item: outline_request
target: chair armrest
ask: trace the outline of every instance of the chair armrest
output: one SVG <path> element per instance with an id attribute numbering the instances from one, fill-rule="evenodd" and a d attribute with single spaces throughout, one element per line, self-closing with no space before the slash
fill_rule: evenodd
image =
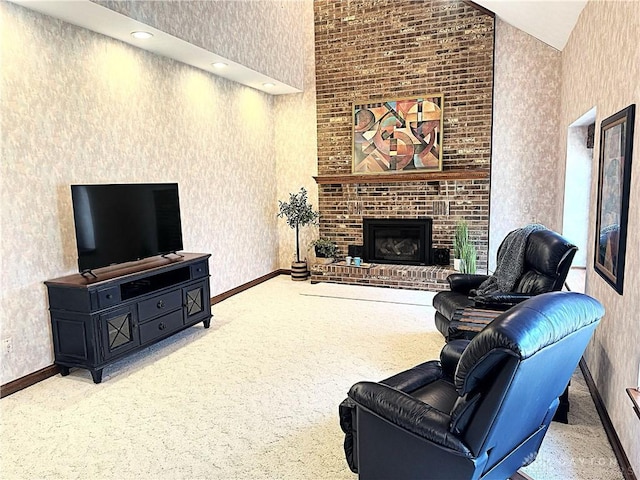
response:
<path id="1" fill-rule="evenodd" d="M 345 457 L 349 467 L 353 473 L 358 473 L 357 454 L 357 437 L 356 439 L 357 432 L 354 426 L 355 422 L 356 404 L 352 399 L 346 398 L 339 406 L 340 427 L 345 434 L 344 447 Z"/>
<path id="2" fill-rule="evenodd" d="M 442 368 L 439 361 L 428 361 L 379 382 L 388 386 L 404 392 L 409 393 L 418 389 L 443 377 Z"/>
<path id="3" fill-rule="evenodd" d="M 350 389 L 349 396 L 357 405 L 365 408 L 385 420 L 399 427 L 417 435 L 440 447 L 468 458 L 472 456 L 468 447 L 450 431 L 449 426 L 451 420 L 450 416 L 407 394 L 383 384 L 370 382 L 358 382 Z"/>
<path id="4" fill-rule="evenodd" d="M 450 290 L 459 293 L 468 294 L 471 289 L 477 288 L 489 277 L 488 275 L 470 274 L 452 274 L 447 277 L 450 286 Z"/>
<path id="5" fill-rule="evenodd" d="M 535 296 L 530 294 L 510 292 L 494 292 L 486 295 L 473 297 L 474 302 L 476 307 L 483 308 L 491 308 L 499 310 L 506 310 L 518 304 Z"/>
<path id="6" fill-rule="evenodd" d="M 444 375 L 450 379 L 454 378 L 456 369 L 460 358 L 465 349 L 470 342 L 470 340 L 462 339 L 454 340 L 448 342 L 441 351 L 440 358 L 441 367 Z"/>

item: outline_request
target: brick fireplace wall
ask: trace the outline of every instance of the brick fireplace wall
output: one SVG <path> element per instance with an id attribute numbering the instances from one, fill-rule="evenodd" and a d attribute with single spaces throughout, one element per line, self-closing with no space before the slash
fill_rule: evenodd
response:
<path id="1" fill-rule="evenodd" d="M 352 155 L 352 109 L 354 103 L 371 100 L 416 97 L 432 93 L 444 94 L 443 172 L 457 173 L 453 179 L 428 179 L 403 182 L 401 173 L 391 175 L 388 181 L 319 183 L 320 235 L 334 239 L 344 254 L 349 244 L 362 244 L 362 217 L 401 218 L 433 217 L 433 246 L 452 248 L 454 227 L 458 220 L 466 220 L 470 226 L 470 235 L 479 251 L 478 268 L 483 271 L 487 265 L 490 182 L 487 174 L 484 178 L 472 178 L 464 172 L 490 171 L 493 87 L 494 17 L 465 2 L 446 0 L 423 1 L 397 0 L 356 1 L 316 0 L 314 4 L 318 140 L 318 176 L 351 175 Z"/>

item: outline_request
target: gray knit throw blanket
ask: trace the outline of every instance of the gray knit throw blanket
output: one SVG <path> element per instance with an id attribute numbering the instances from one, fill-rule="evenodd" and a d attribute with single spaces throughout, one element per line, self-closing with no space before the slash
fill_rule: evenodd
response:
<path id="1" fill-rule="evenodd" d="M 495 292 L 511 292 L 515 286 L 516 282 L 522 275 L 524 268 L 524 260 L 527 241 L 530 234 L 536 231 L 547 229 L 543 225 L 537 224 L 531 224 L 521 228 L 517 229 L 509 233 L 505 239 L 497 259 L 497 266 L 494 274 L 482 283 L 477 289 L 470 292 L 470 298 L 475 297 L 482 297 Z"/>

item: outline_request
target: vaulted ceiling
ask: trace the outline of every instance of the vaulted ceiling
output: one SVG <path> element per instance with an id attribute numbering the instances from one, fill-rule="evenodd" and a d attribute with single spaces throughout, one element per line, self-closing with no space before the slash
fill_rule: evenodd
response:
<path id="1" fill-rule="evenodd" d="M 89 0 L 79 0 L 72 2 L 57 0 L 9 0 L 26 7 L 61 19 L 68 22 L 121 40 L 136 46 L 183 62 L 215 74 L 271 94 L 299 93 L 300 89 L 272 79 L 265 75 L 161 31 L 150 27 Z M 476 4 L 495 13 L 497 17 L 559 50 L 563 49 L 576 22 L 588 0 L 473 0 Z M 155 37 L 154 41 L 146 43 L 132 38 L 129 33 L 134 30 L 144 30 L 152 32 Z M 222 62 L 233 68 L 216 69 L 213 64 Z"/>
<path id="2" fill-rule="evenodd" d="M 581 12 L 588 0 L 473 0 L 479 5 L 495 13 L 497 17 L 537 38 L 560 51 L 564 48 Z"/>

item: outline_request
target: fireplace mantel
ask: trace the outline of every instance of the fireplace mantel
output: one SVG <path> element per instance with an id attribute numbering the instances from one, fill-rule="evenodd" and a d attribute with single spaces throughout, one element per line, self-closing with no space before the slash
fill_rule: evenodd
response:
<path id="1" fill-rule="evenodd" d="M 378 174 L 345 174 L 321 175 L 313 177 L 317 184 L 345 184 L 368 183 L 393 183 L 404 182 L 427 181 L 465 180 L 482 179 L 488 179 L 490 175 L 489 169 L 460 169 L 435 172 L 388 173 Z"/>

